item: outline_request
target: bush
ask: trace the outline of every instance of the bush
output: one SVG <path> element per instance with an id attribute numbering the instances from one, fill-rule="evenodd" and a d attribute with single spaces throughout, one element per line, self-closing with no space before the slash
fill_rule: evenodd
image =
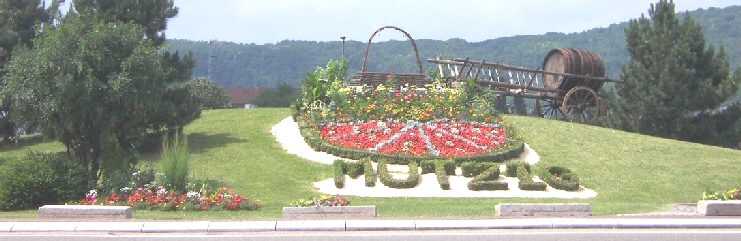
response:
<path id="1" fill-rule="evenodd" d="M 337 188 L 344 188 L 345 174 L 347 169 L 346 168 L 346 164 L 344 160 L 340 159 L 336 159 L 333 164 L 334 183 Z"/>
<path id="2" fill-rule="evenodd" d="M 557 189 L 571 191 L 579 190 L 579 180 L 576 174 L 572 173 L 570 169 L 562 167 L 556 166 L 544 168 L 541 172 L 540 177 L 549 185 Z"/>
<path id="3" fill-rule="evenodd" d="M 441 189 L 446 190 L 450 190 L 450 185 L 449 178 L 446 172 L 445 164 L 447 164 L 443 161 L 439 161 L 435 163 L 435 173 L 439 184 Z M 454 167 L 454 162 L 448 162 L 453 164 Z"/>
<path id="4" fill-rule="evenodd" d="M 516 168 L 517 177 L 519 181 L 518 185 L 521 190 L 542 191 L 547 188 L 547 184 L 543 182 L 537 182 L 533 181 L 532 177 L 530 174 L 528 169 L 523 165 L 517 165 Z"/>
<path id="5" fill-rule="evenodd" d="M 474 182 L 472 181 L 467 184 L 468 189 L 473 191 L 488 190 L 508 190 L 508 183 L 504 182 L 494 181 L 484 181 Z"/>
<path id="6" fill-rule="evenodd" d="M 397 179 L 392 177 L 387 168 L 387 159 L 382 159 L 378 161 L 378 169 L 379 177 L 382 183 L 387 186 L 391 188 L 412 188 L 417 186 L 419 182 L 419 175 L 418 166 L 417 162 L 410 162 L 408 165 L 410 170 L 406 179 Z"/>
<path id="7" fill-rule="evenodd" d="M 372 162 L 369 158 L 364 158 L 359 161 L 363 163 L 365 178 L 365 186 L 368 187 L 374 187 L 376 182 L 376 171 L 373 169 Z"/>
<path id="8" fill-rule="evenodd" d="M 35 209 L 45 204 L 59 204 L 77 200 L 84 196 L 90 188 L 89 175 L 83 166 L 64 155 L 58 154 L 29 152 L 27 156 L 8 160 L 0 169 L 0 209 L 7 210 Z"/>
<path id="9" fill-rule="evenodd" d="M 477 175 L 493 166 L 496 166 L 492 163 L 476 162 L 465 162 L 461 164 L 462 174 L 465 177 L 472 177 Z"/>
<path id="10" fill-rule="evenodd" d="M 420 162 L 421 170 L 421 174 L 433 173 L 436 172 L 436 161 L 434 160 L 424 160 Z"/>
<path id="11" fill-rule="evenodd" d="M 514 161 L 516 162 L 511 162 L 506 164 L 506 176 L 509 177 L 517 177 L 517 167 L 521 165 L 524 166 L 524 167 L 529 174 L 530 170 L 530 164 L 526 162 L 522 161 Z"/>
<path id="12" fill-rule="evenodd" d="M 357 179 L 358 176 L 363 174 L 364 172 L 364 165 L 365 163 L 358 161 L 354 162 L 346 162 L 347 168 L 347 174 L 353 179 Z"/>
<path id="13" fill-rule="evenodd" d="M 508 190 L 508 184 L 505 182 L 496 181 L 500 175 L 500 171 L 499 166 L 495 165 L 490 166 L 490 167 L 474 177 L 467 185 L 468 189 L 473 191 L 486 190 Z"/>
<path id="14" fill-rule="evenodd" d="M 442 165 L 445 171 L 445 174 L 448 175 L 456 175 L 456 166 L 455 161 L 451 159 L 446 159 L 448 160 L 437 160 L 435 165 L 438 166 L 438 165 Z"/>

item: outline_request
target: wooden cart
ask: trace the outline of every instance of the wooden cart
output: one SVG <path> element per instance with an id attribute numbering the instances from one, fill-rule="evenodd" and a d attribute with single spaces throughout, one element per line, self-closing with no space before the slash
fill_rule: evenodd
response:
<path id="1" fill-rule="evenodd" d="M 604 61 L 598 54 L 578 49 L 568 49 L 561 48 L 551 50 L 544 59 L 542 67 L 537 69 L 510 66 L 498 63 L 489 63 L 484 60 L 475 60 L 456 58 L 451 60 L 433 59 L 428 59 L 427 62 L 437 64 L 441 76 L 453 84 L 467 78 L 473 78 L 478 86 L 491 88 L 496 95 L 529 98 L 535 100 L 535 112 L 542 117 L 585 123 L 593 123 L 598 116 L 606 115 L 606 107 L 598 93 L 605 82 L 612 82 L 621 83 L 623 80 L 606 78 L 605 74 Z"/>

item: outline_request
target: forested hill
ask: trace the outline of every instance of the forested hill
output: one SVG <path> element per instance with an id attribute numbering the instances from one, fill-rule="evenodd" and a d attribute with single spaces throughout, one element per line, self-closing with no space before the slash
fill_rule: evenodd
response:
<path id="1" fill-rule="evenodd" d="M 342 44 L 338 36 L 338 41 L 324 42 L 286 40 L 278 43 L 261 45 L 226 42 L 213 42 L 181 40 L 168 40 L 171 49 L 186 53 L 192 50 L 198 63 L 193 73 L 193 77 L 208 76 L 209 56 L 211 56 L 212 76 L 216 83 L 224 87 L 276 87 L 282 82 L 298 87 L 307 70 L 312 71 L 318 66 L 323 66 L 331 59 L 340 59 L 342 52 Z M 622 65 L 629 61 L 629 55 L 625 47 L 625 38 L 624 29 L 629 26 L 627 21 L 604 28 L 597 28 L 577 33 L 549 33 L 542 35 L 516 36 L 493 39 L 480 42 L 470 42 L 460 39 L 441 40 L 415 39 L 426 71 L 432 67 L 424 60 L 441 55 L 469 58 L 477 60 L 484 59 L 488 62 L 498 61 L 504 64 L 534 68 L 540 67 L 547 52 L 554 48 L 576 48 L 599 53 L 605 60 L 607 75 L 613 77 L 619 77 Z M 723 44 L 732 68 L 741 66 L 741 6 L 733 6 L 721 9 L 715 8 L 697 10 L 689 12 L 695 21 L 701 24 L 706 35 L 706 40 L 718 49 L 718 45 Z M 409 41 L 393 41 L 373 42 L 370 47 L 370 54 L 367 65 L 367 71 L 376 72 L 414 73 L 417 69 L 414 51 Z M 364 59 L 367 42 L 347 41 L 345 45 L 345 54 L 350 63 L 349 76 L 359 71 Z M 392 29 L 385 29 L 382 34 L 394 34 L 403 38 L 402 34 Z M 414 38 L 414 29 L 404 29 L 404 26 L 397 26 L 408 32 Z M 376 30 L 368 29 L 368 37 Z M 496 31 L 496 26 L 492 26 L 491 31 Z"/>

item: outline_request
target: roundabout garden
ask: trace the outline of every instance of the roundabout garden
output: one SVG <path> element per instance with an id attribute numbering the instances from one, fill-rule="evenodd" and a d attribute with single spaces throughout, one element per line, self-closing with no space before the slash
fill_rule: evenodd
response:
<path id="1" fill-rule="evenodd" d="M 470 81 L 453 88 L 436 79 L 424 84 L 399 83 L 394 74 L 388 74 L 384 83 L 373 85 L 350 85 L 344 81 L 347 67 L 345 61 L 330 61 L 326 68 L 319 68 L 303 81 L 303 89 L 299 101 L 292 106 L 292 120 L 296 122 L 300 135 L 314 151 L 328 153 L 337 158 L 333 164 L 333 179 L 314 183 L 323 193 L 362 196 L 452 196 L 547 197 L 583 198 L 596 197 L 596 192 L 580 186 L 578 177 L 567 168 L 540 166 L 516 159 L 522 155 L 526 145 L 514 126 L 502 119 L 502 115 L 494 109 L 494 96 L 491 91 L 476 89 Z M 437 180 L 436 188 L 448 193 L 429 193 L 429 181 L 423 185 L 421 180 Z M 454 190 L 485 192 L 500 194 L 455 194 Z M 384 189 L 386 194 L 374 195 L 368 191 Z M 416 193 L 412 189 L 426 189 L 422 194 Z M 509 189 L 510 195 L 500 195 Z M 363 175 L 363 181 L 354 181 Z M 375 185 L 379 180 L 383 187 Z M 333 187 L 328 187 L 327 183 L 333 183 Z"/>

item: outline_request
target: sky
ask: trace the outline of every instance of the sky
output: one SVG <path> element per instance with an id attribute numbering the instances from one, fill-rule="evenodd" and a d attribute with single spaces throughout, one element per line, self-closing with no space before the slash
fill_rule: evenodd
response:
<path id="1" fill-rule="evenodd" d="M 549 32 L 574 33 L 639 18 L 642 14 L 648 17 L 649 6 L 659 0 L 462 0 L 277 0 L 175 0 L 175 4 L 179 9 L 179 14 L 168 22 L 166 33 L 167 39 L 184 39 L 198 41 L 207 41 L 211 40 L 258 44 L 275 43 L 285 40 L 340 41 L 343 36 L 348 40 L 367 42 L 374 31 L 386 25 L 396 26 L 406 31 L 415 39 L 447 40 L 454 38 L 464 39 L 471 43 L 491 39 L 521 35 L 537 35 Z M 675 10 L 683 12 L 712 7 L 721 8 L 741 4 L 739 0 L 675 0 Z M 374 38 L 373 42 L 392 40 L 407 40 L 403 33 L 385 29 Z"/>

